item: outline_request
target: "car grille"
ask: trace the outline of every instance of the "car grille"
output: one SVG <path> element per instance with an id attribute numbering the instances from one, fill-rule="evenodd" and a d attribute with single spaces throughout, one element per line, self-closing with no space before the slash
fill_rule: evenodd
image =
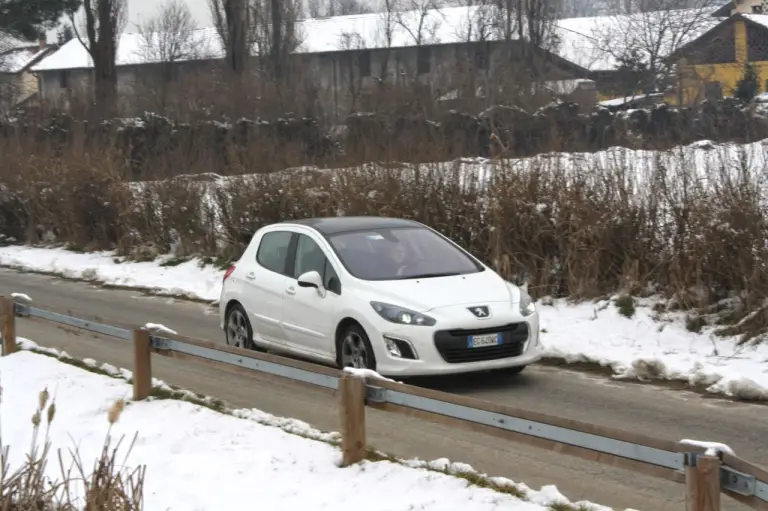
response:
<path id="1" fill-rule="evenodd" d="M 449 363 L 462 363 L 486 361 L 520 356 L 523 352 L 524 345 L 528 338 L 528 324 L 523 322 L 489 328 L 465 330 L 460 329 L 448 330 L 442 330 L 435 332 L 434 337 L 435 346 L 444 360 Z M 467 347 L 468 336 L 473 335 L 489 334 L 490 333 L 502 333 L 503 339 L 502 344 L 487 347 L 471 348 Z"/>

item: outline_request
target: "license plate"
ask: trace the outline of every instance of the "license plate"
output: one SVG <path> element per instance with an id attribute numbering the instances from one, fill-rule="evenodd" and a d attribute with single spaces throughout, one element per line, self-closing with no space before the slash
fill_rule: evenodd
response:
<path id="1" fill-rule="evenodd" d="M 501 334 L 487 334 L 483 335 L 469 336 L 468 341 L 468 348 L 475 348 L 493 346 L 500 344 L 501 340 Z"/>

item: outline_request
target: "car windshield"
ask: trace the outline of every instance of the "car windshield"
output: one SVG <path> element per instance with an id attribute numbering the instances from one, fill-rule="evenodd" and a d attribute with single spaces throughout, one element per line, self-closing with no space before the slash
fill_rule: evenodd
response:
<path id="1" fill-rule="evenodd" d="M 423 227 L 397 228 L 342 233 L 330 236 L 329 241 L 347 270 L 354 276 L 362 280 L 377 281 L 437 277 L 482 272 L 484 268 L 452 244 L 431 230 Z"/>

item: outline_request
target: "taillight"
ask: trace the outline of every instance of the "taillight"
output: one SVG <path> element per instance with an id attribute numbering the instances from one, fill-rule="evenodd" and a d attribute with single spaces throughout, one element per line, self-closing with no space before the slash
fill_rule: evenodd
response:
<path id="1" fill-rule="evenodd" d="M 226 271 L 223 278 L 223 281 L 227 281 L 226 280 L 234 271 L 236 267 L 233 265 L 226 270 Z"/>

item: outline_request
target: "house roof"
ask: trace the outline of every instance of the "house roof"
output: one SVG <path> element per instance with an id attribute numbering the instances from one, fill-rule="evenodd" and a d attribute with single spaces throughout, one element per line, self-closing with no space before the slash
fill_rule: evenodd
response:
<path id="1" fill-rule="evenodd" d="M 702 33 L 696 38 L 681 46 L 675 51 L 670 54 L 667 58 L 671 60 L 680 58 L 681 54 L 687 51 L 692 47 L 699 43 L 702 38 L 719 29 L 725 25 L 733 23 L 737 21 L 743 21 L 751 25 L 768 30 L 768 15 L 748 14 L 736 13 L 723 20 L 720 20 L 716 23 L 708 30 Z"/>
<path id="2" fill-rule="evenodd" d="M 434 9 L 427 12 L 423 18 L 419 11 L 407 11 L 390 14 L 395 18 L 391 23 L 391 42 L 387 45 L 386 30 L 386 12 L 303 20 L 295 24 L 300 43 L 295 53 L 323 53 L 355 49 L 417 46 L 419 42 L 423 44 L 446 44 L 486 40 L 503 40 L 502 31 L 491 21 L 494 17 L 493 6 L 465 6 Z M 559 43 L 550 52 L 584 69 L 591 71 L 611 71 L 619 65 L 612 52 L 606 50 L 605 35 L 610 32 L 619 36 L 611 48 L 627 39 L 624 27 L 639 23 L 641 16 L 646 25 L 654 21 L 653 14 L 646 13 L 637 15 L 593 17 L 562 19 L 554 21 L 553 32 Z M 33 71 L 46 71 L 92 67 L 92 59 L 79 40 L 74 39 L 34 67 Z M 136 33 L 123 33 L 118 43 L 117 66 L 149 63 L 158 61 L 146 53 L 141 36 Z M 194 31 L 195 46 L 203 49 L 206 58 L 221 58 L 224 53 L 216 31 L 210 27 Z M 668 11 L 657 14 L 661 17 L 681 17 L 691 10 L 680 10 L 673 15 Z"/>
<path id="3" fill-rule="evenodd" d="M 35 63 L 52 50 L 53 46 L 47 45 L 41 48 L 39 41 L 30 41 L 22 40 L 4 33 L 0 32 L 0 73 L 17 73 L 25 70 L 31 65 Z"/>
<path id="4" fill-rule="evenodd" d="M 87 69 L 93 67 L 93 61 L 88 51 L 78 38 L 73 38 L 59 48 L 56 52 L 44 59 L 32 68 L 34 72 L 73 69 Z M 117 50 L 116 65 L 120 66 L 155 63 L 162 61 L 159 55 L 139 33 L 123 33 L 120 37 Z M 223 53 L 219 37 L 214 28 L 205 28 L 193 31 L 191 47 L 195 49 L 188 57 L 180 60 L 194 60 L 216 58 L 223 58 Z"/>
<path id="5" fill-rule="evenodd" d="M 712 14 L 713 17 L 726 17 L 730 16 L 731 12 L 734 7 L 735 1 L 733 0 L 729 0 L 720 7 L 715 10 Z"/>

